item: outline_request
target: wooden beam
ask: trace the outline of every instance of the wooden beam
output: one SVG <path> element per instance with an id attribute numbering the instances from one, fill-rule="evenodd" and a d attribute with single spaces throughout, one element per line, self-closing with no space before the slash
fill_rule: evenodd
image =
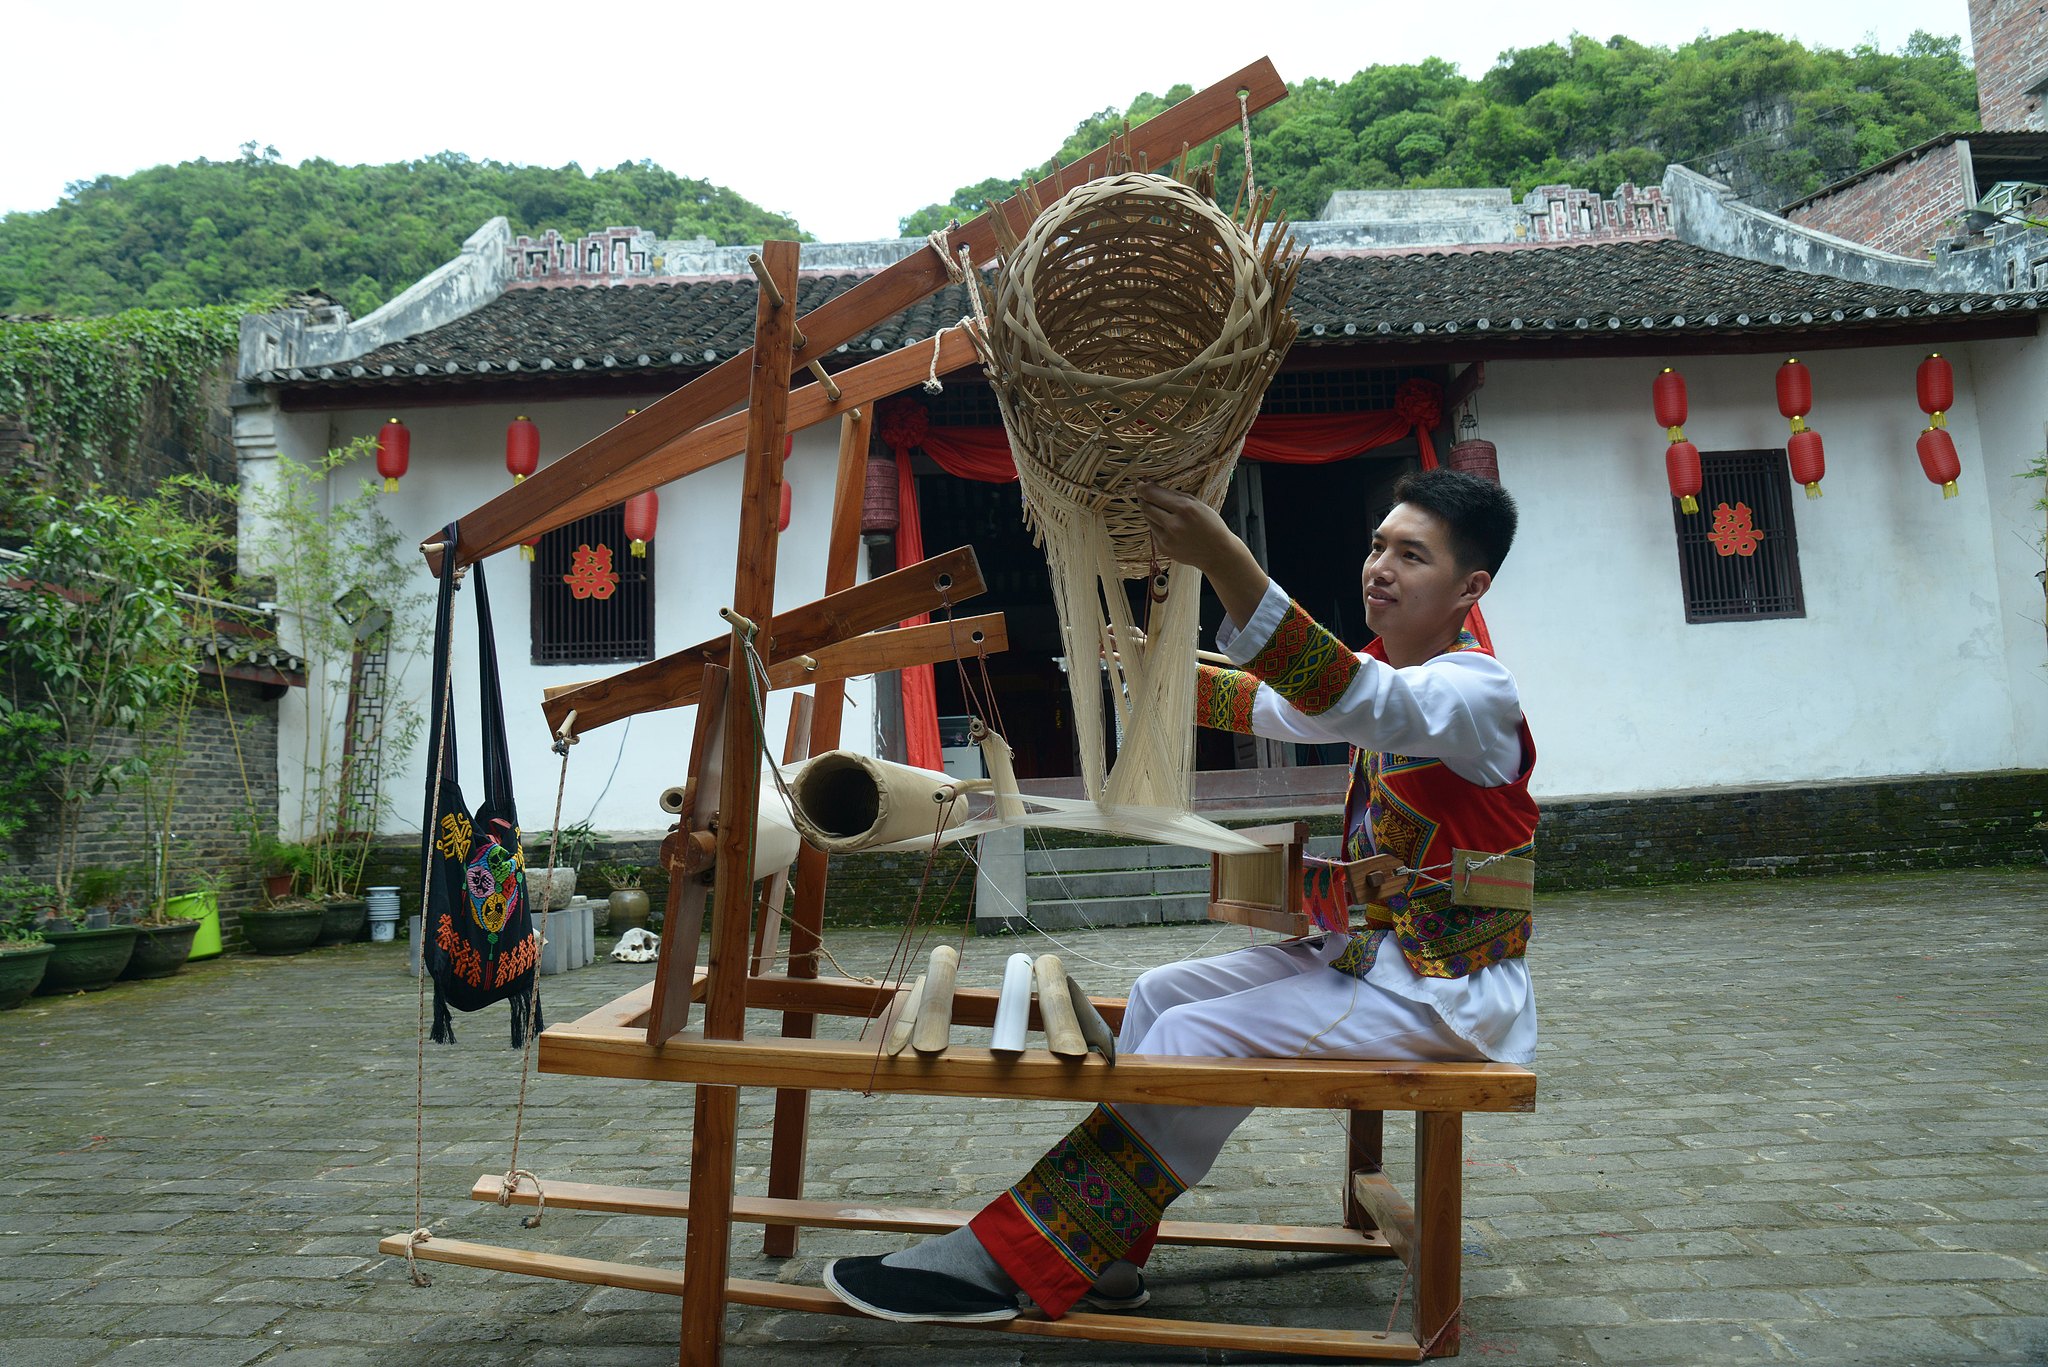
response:
<path id="1" fill-rule="evenodd" d="M 1073 1312 L 1056 1321 L 1033 1314 L 1006 1321 L 948 1326 L 1049 1338 L 1242 1351 L 1264 1357 L 1310 1357 L 1410 1361 L 1420 1360 L 1420 1346 L 1410 1334 L 1173 1320 L 1126 1314 Z M 685 1271 L 499 1247 L 435 1236 L 412 1250 L 418 1260 L 671 1295 L 684 1295 L 697 1270 Z M 724 1281 L 721 1302 L 772 1309 L 862 1317 L 823 1288 L 737 1278 Z M 391 1235 L 379 1241 L 379 1253 L 400 1258 L 406 1254 L 406 1235 Z M 716 1339 L 711 1346 L 684 1344 L 684 1351 L 715 1359 Z"/>
<path id="2" fill-rule="evenodd" d="M 871 1202 L 831 1202 L 736 1196 L 732 1216 L 738 1222 L 925 1234 L 949 1232 L 967 1223 L 972 1211 L 914 1207 L 879 1206 Z M 1165 1220 L 1158 1225 L 1159 1243 L 1196 1247 L 1226 1247 L 1380 1258 L 1394 1256 L 1394 1250 L 1383 1237 L 1339 1227 L 1250 1224 Z M 685 1218 L 691 1213 L 688 1191 L 551 1181 L 546 1184 L 547 1208 Z M 498 1203 L 504 1182 L 502 1174 L 485 1174 L 476 1179 L 470 1195 L 474 1201 Z M 512 1205 L 538 1205 L 533 1185 L 523 1182 L 512 1198 Z"/>
<path id="3" fill-rule="evenodd" d="M 1123 1054 L 1113 1066 L 1094 1055 L 1063 1061 L 1040 1049 L 1007 1058 L 982 1048 L 955 1046 L 941 1059 L 927 1060 L 911 1054 L 879 1059 L 872 1043 L 838 1040 L 707 1040 L 692 1031 L 650 1050 L 642 1032 L 626 1030 L 549 1031 L 540 1040 L 540 1071 L 670 1081 L 731 1083 L 743 1077 L 749 1086 L 1088 1102 L 1270 1106 L 1278 1096 L 1303 1109 L 1533 1111 L 1536 1075 L 1514 1065 L 1491 1063 L 1435 1064 L 1403 1061 L 1208 1059 Z"/>
<path id="4" fill-rule="evenodd" d="M 568 521 L 578 496 L 600 486 L 606 490 L 604 505 L 663 481 L 645 478 L 636 466 L 650 454 L 677 441 L 745 399 L 757 359 L 750 347 L 457 520 L 462 528 L 455 564 L 466 565 Z M 800 326 L 807 341 L 801 360 L 818 357 L 941 288 L 949 279 L 949 266 L 935 251 L 921 250 L 866 279 L 803 316 Z M 1237 123 L 1240 112 L 1238 91 L 1245 91 L 1245 107 L 1256 113 L 1285 97 L 1287 89 L 1268 59 L 1260 59 L 1132 129 L 1127 139 L 1130 152 L 1157 164 Z M 955 231 L 950 240 L 954 249 L 966 248 L 973 263 L 983 264 L 995 255 L 996 235 L 992 216 L 984 214 Z M 1107 145 L 1077 159 L 1039 185 L 1040 196 L 1056 196 L 1085 182 L 1091 167 L 1106 164 Z M 1021 193 L 998 207 L 1021 226 L 1028 221 L 1027 202 Z M 428 555 L 437 576 L 440 557 Z"/>
<path id="5" fill-rule="evenodd" d="M 1415 1213 L 1407 1200 L 1383 1173 L 1359 1172 L 1351 1176 L 1351 1196 L 1397 1255 L 1405 1261 L 1412 1259 L 1415 1244 Z"/>
<path id="6" fill-rule="evenodd" d="M 769 663 L 823 650 L 827 645 L 982 593 L 986 588 L 973 548 L 962 547 L 761 621 L 766 625 L 756 641 L 757 652 Z M 558 732 L 570 710 L 577 711 L 577 735 L 627 716 L 678 704 L 667 700 L 683 696 L 699 682 L 704 664 L 729 665 L 729 637 L 722 635 L 610 677 L 562 689 L 547 689 L 541 706 L 552 732 Z"/>
<path id="7" fill-rule="evenodd" d="M 915 665 L 998 654 L 1008 650 L 1006 618 L 998 612 L 911 627 L 868 632 L 817 650 L 814 654 L 786 658 L 769 666 L 770 689 L 814 686 L 839 688 L 843 707 L 843 681 L 857 676 Z M 687 669 L 668 675 L 678 685 L 658 701 L 643 705 L 630 715 L 696 705 L 699 690 L 687 682 Z M 551 687 L 544 698 L 543 707 L 592 683 Z M 601 726 L 615 719 L 608 708 L 593 708 Z M 577 734 L 589 730 L 584 711 L 577 709 Z M 565 701 L 556 705 L 564 718 L 576 705 Z"/>

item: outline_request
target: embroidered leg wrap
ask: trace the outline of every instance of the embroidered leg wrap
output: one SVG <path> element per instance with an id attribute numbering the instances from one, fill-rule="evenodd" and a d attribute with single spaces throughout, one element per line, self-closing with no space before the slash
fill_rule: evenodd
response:
<path id="1" fill-rule="evenodd" d="M 1043 1156 L 1020 1182 L 974 1217 L 970 1226 L 978 1240 L 1048 1317 L 1060 1318 L 1111 1262 L 1121 1258 L 1141 1264 L 1151 1248 L 1164 1208 L 1187 1188 L 1155 1152 L 1114 1110 L 1104 1104 Z"/>

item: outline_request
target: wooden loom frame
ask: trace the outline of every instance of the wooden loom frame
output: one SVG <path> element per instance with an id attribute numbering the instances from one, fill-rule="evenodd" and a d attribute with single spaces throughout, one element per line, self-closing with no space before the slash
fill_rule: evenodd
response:
<path id="1" fill-rule="evenodd" d="M 561 735 L 655 708 L 699 704 L 690 774 L 663 858 L 677 873 L 655 981 L 539 1038 L 541 1071 L 696 1083 L 688 1194 L 548 1182 L 552 1206 L 690 1216 L 681 1272 L 429 1238 L 412 1249 L 418 1258 L 681 1295 L 681 1363 L 719 1363 L 727 1302 L 852 1314 L 825 1290 L 728 1278 L 732 1221 L 765 1223 L 768 1255 L 793 1255 L 800 1225 L 936 1232 L 958 1226 L 965 1213 L 812 1203 L 801 1199 L 810 1089 L 1102 1102 L 1265 1105 L 1278 1093 L 1292 1106 L 1343 1109 L 1351 1121 L 1343 1226 L 1328 1229 L 1167 1221 L 1160 1237 L 1171 1242 L 1405 1257 L 1416 1272 L 1415 1334 L 1184 1322 L 1124 1315 L 1077 1314 L 976 1327 L 1039 1335 L 1408 1360 L 1456 1351 L 1462 1112 L 1533 1108 L 1533 1075 L 1509 1065 L 1181 1059 L 1061 1060 L 1042 1049 L 999 1057 L 982 1048 L 883 1058 L 868 1044 L 812 1039 L 818 1014 L 876 1017 L 898 988 L 816 976 L 827 856 L 806 845 L 801 854 L 787 972 L 766 973 L 767 928 L 750 937 L 757 889 L 751 879 L 716 879 L 707 963 L 696 966 L 706 867 L 746 868 L 758 806 L 759 716 L 745 670 L 750 641 L 773 687 L 818 684 L 807 736 L 794 716 L 787 754 L 837 745 L 846 676 L 1002 649 L 1002 619 L 991 616 L 884 634 L 873 629 L 980 593 L 980 573 L 968 548 L 854 586 L 868 422 L 858 406 L 973 360 L 961 330 L 793 391 L 791 372 L 945 284 L 949 270 L 936 251 L 918 252 L 796 320 L 797 243 L 764 245 L 754 345 L 460 520 L 458 544 L 421 547 L 437 574 L 744 451 L 746 460 L 730 633 L 594 684 L 549 691 L 543 710 Z M 844 415 L 824 599 L 774 615 L 776 523 L 785 430 Z M 1262 59 L 1131 131 L 1129 153 L 1161 163 L 1219 131 L 1286 94 L 1270 63 Z M 777 1088 L 767 1198 L 735 1195 L 736 1094 L 741 1085 Z M 1419 1210 L 1411 1210 L 1379 1176 L 1381 1111 L 1416 1111 Z M 953 1019 L 972 1026 L 992 1024 L 997 993 L 960 990 Z M 978 265 L 994 252 L 995 226 L 985 217 L 950 236 Z M 783 1010 L 781 1038 L 746 1039 L 747 1008 Z M 1105 148 L 1047 179 L 1051 195 L 1082 182 Z M 1032 213 L 1023 194 L 994 209 L 1020 228 Z M 502 1178 L 485 1176 L 471 1195 L 497 1200 Z M 1124 1003 L 1097 998 L 1098 1009 L 1114 1025 Z M 409 1239 L 394 1235 L 379 1248 L 403 1256 Z M 746 411 L 711 420 L 745 396 Z M 702 1024 L 683 1030 L 698 1003 Z"/>

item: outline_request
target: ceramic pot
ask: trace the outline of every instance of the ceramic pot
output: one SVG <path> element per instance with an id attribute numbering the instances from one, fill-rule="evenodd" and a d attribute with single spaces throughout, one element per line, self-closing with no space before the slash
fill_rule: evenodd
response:
<path id="1" fill-rule="evenodd" d="M 126 967 L 138 934 L 138 927 L 125 926 L 44 933 L 54 951 L 47 964 L 42 981 L 34 991 L 39 995 L 102 990 L 117 980 Z"/>
<path id="2" fill-rule="evenodd" d="M 49 959 L 54 951 L 47 942 L 15 946 L 0 946 L 0 1010 L 13 1009 L 29 996 L 41 982 Z"/>
<path id="3" fill-rule="evenodd" d="M 140 926 L 128 964 L 120 975 L 124 979 L 141 979 L 168 976 L 178 971 L 188 959 L 202 922 L 196 919 L 158 926 Z"/>
<path id="4" fill-rule="evenodd" d="M 352 942 L 361 937 L 367 925 L 368 909 L 366 901 L 358 900 L 324 902 L 322 927 L 317 943 L 322 946 Z"/>
<path id="5" fill-rule="evenodd" d="M 608 933 L 621 934 L 630 929 L 647 929 L 650 912 L 650 900 L 647 893 L 640 889 L 625 889 L 612 892 L 607 900 L 608 912 Z"/>
<path id="6" fill-rule="evenodd" d="M 244 911 L 239 918 L 243 934 L 253 952 L 269 955 L 295 954 L 313 946 L 319 939 L 324 923 L 325 909 L 321 904 L 310 904 L 277 908 L 254 908 Z"/>

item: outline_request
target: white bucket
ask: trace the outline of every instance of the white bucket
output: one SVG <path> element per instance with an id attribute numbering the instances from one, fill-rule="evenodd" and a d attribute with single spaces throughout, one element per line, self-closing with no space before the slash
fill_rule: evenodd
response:
<path id="1" fill-rule="evenodd" d="M 394 939 L 395 925 L 399 916 L 399 901 L 397 886 L 369 887 L 366 892 L 371 942 L 390 942 Z"/>

